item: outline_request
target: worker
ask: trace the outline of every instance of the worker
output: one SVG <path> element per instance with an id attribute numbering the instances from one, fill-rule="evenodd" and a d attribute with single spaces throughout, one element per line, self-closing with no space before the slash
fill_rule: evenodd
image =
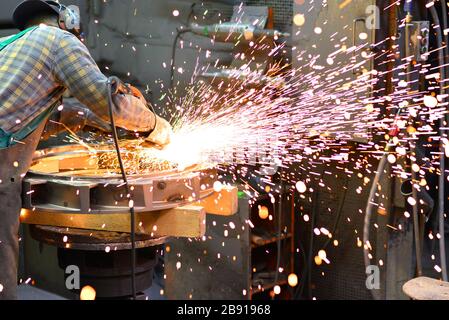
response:
<path id="1" fill-rule="evenodd" d="M 59 111 L 64 115 L 64 108 L 60 101 L 62 95 L 66 89 L 94 114 L 105 122 L 109 121 L 107 79 L 100 71 L 84 44 L 79 39 L 79 16 L 76 11 L 54 1 L 28 0 L 19 4 L 14 11 L 13 20 L 20 33 L 3 40 L 0 44 L 0 205 L 0 299 L 17 299 L 18 237 L 22 179 L 29 168 L 34 153 L 48 118 L 53 111 Z M 126 130 L 145 134 L 148 141 L 163 146 L 170 142 L 171 128 L 169 123 L 152 112 L 148 107 L 144 98 L 137 89 L 133 88 L 133 94 L 118 94 L 114 96 L 114 112 L 116 125 Z"/>

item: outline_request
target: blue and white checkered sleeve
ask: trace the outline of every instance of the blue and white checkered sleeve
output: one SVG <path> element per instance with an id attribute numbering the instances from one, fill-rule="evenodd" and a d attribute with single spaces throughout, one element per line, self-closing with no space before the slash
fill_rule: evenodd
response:
<path id="1" fill-rule="evenodd" d="M 56 41 L 54 50 L 55 54 L 54 68 L 53 72 L 56 79 L 59 83 L 67 88 L 75 98 L 76 98 L 104 121 L 109 121 L 109 116 L 107 102 L 107 78 L 102 73 L 91 56 L 84 44 L 71 34 L 63 32 L 60 37 L 60 41 Z M 150 131 L 154 122 L 154 114 L 137 98 L 130 95 L 116 95 L 115 100 L 114 113 L 116 124 L 120 127 L 130 130 L 145 132 Z"/>

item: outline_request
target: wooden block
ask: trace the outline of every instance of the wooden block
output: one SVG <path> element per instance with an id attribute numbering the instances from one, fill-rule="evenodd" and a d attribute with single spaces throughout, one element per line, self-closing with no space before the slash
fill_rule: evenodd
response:
<path id="1" fill-rule="evenodd" d="M 202 237 L 205 233 L 205 221 L 206 213 L 204 208 L 196 206 L 186 206 L 162 211 L 140 213 L 136 213 L 136 233 L 148 234 L 154 237 L 170 236 L 177 237 Z M 22 223 L 31 224 L 75 228 L 107 231 L 126 232 L 130 232 L 130 216 L 129 212 L 109 214 L 105 214 L 55 213 L 22 209 L 20 219 Z"/>
<path id="2" fill-rule="evenodd" d="M 210 214 L 225 216 L 230 216 L 236 214 L 238 211 L 238 187 L 224 187 L 220 192 L 216 192 L 210 196 L 202 200 L 198 201 L 195 205 L 204 207 L 206 212 Z"/>
<path id="3" fill-rule="evenodd" d="M 67 158 L 63 157 L 59 158 L 46 159 L 39 161 L 31 167 L 31 170 L 36 172 L 51 173 L 58 173 L 62 171 L 69 170 L 76 168 L 89 169 L 98 169 L 98 159 L 88 155 L 86 156 L 82 156 Z"/>
<path id="4" fill-rule="evenodd" d="M 415 300 L 449 300 L 449 282 L 445 282 L 438 280 L 426 277 L 419 277 L 406 282 L 403 286 L 403 290 L 406 295 Z"/>
<path id="5" fill-rule="evenodd" d="M 59 170 L 67 170 L 83 168 L 84 169 L 97 169 L 98 167 L 98 159 L 88 155 L 86 156 L 80 156 L 76 157 L 64 158 L 60 159 L 59 164 Z"/>
<path id="6" fill-rule="evenodd" d="M 60 168 L 59 167 L 59 162 L 58 160 L 54 160 L 50 161 L 46 160 L 47 161 L 39 161 L 30 168 L 30 170 L 37 172 L 48 173 L 55 173 L 59 172 Z"/>
<path id="7" fill-rule="evenodd" d="M 164 236 L 187 237 L 201 237 L 205 235 L 206 227 L 206 212 L 203 207 L 190 205 L 192 206 L 185 206 L 165 211 L 158 212 L 157 214 L 150 213 L 140 214 L 136 216 L 137 232 L 148 234 L 153 234 L 153 236 Z"/>

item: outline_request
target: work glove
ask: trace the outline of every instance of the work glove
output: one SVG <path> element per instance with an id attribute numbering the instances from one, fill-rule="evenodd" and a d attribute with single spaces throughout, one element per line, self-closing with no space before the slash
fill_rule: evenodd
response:
<path id="1" fill-rule="evenodd" d="M 140 90 L 135 87 L 131 85 L 128 85 L 130 93 L 131 94 L 135 97 L 138 98 L 145 103 L 146 103 L 146 100 L 144 96 L 141 92 Z"/>
<path id="2" fill-rule="evenodd" d="M 98 129 L 102 131 L 109 132 L 111 129 L 110 123 L 103 120 L 96 115 L 86 107 L 80 103 L 74 98 L 64 98 L 64 103 L 51 115 L 42 135 L 42 140 L 46 140 L 64 131 L 71 131 L 76 133 L 84 130 L 88 127 Z"/>
<path id="3" fill-rule="evenodd" d="M 145 140 L 147 142 L 155 144 L 160 146 L 164 146 L 168 145 L 171 141 L 173 133 L 173 130 L 169 122 L 162 118 L 156 115 L 155 116 L 156 122 L 154 130 L 149 134 Z"/>
<path id="4" fill-rule="evenodd" d="M 145 98 L 141 91 L 135 87 L 129 84 L 123 84 L 118 87 L 118 93 L 124 94 L 128 94 L 133 96 L 139 99 L 145 104 L 147 103 Z"/>

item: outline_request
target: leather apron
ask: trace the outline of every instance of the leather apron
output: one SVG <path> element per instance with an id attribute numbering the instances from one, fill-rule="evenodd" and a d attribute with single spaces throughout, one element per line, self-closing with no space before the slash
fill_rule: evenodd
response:
<path id="1" fill-rule="evenodd" d="M 22 191 L 22 181 L 31 164 L 32 158 L 38 144 L 46 123 L 44 120 L 35 131 L 23 140 L 5 149 L 0 149 L 0 251 L 0 300 L 5 299 L 17 299 L 17 277 L 19 244 L 18 233 L 20 224 L 19 219 L 22 203 L 21 195 Z"/>

